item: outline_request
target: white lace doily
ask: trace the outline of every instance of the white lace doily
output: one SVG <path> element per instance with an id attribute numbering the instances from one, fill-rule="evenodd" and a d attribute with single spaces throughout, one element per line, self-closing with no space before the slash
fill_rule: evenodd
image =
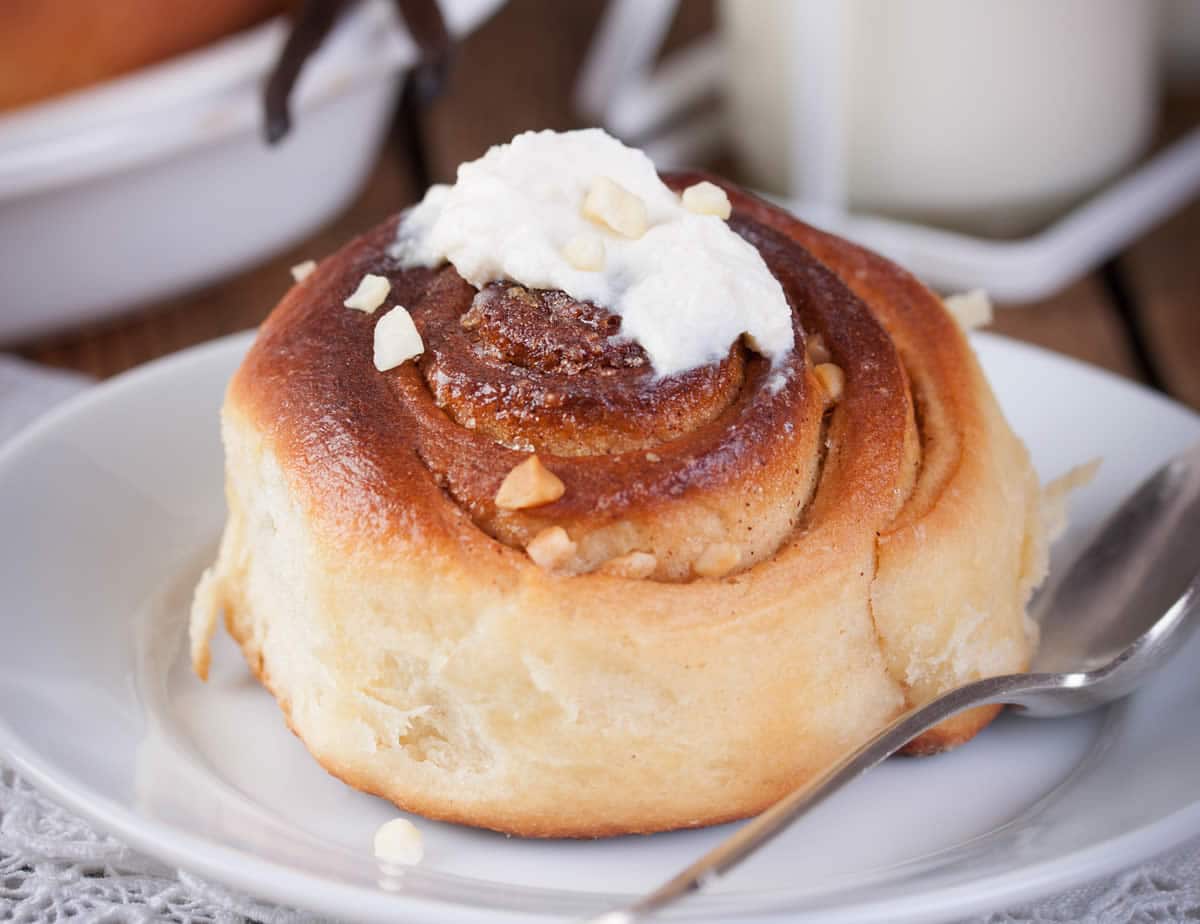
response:
<path id="1" fill-rule="evenodd" d="M 246 920 L 274 924 L 308 924 L 322 919 L 240 896 L 148 859 L 108 836 L 96 833 L 83 821 L 52 803 L 8 768 L 0 764 L 0 922 L 19 924 L 49 924 L 69 920 L 107 924 L 166 921 L 178 924 L 238 924 Z M 974 919 L 989 924 L 1061 922 L 1171 922 L 1200 919 L 1200 841 L 1196 841 L 1133 870 L 1030 905 Z M 0 442 L 41 411 L 83 387 L 85 382 L 0 356 Z"/>
<path id="2" fill-rule="evenodd" d="M 105 922 L 177 922 L 181 924 L 238 924 L 249 919 L 270 924 L 316 921 L 315 917 L 271 906 L 230 893 L 144 857 L 110 837 L 96 833 L 86 823 L 49 801 L 7 768 L 0 768 L 0 920 L 36 924 L 74 920 Z"/>

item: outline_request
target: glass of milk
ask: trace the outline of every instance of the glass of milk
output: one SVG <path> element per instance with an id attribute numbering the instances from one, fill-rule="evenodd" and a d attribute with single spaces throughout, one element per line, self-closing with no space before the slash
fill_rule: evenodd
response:
<path id="1" fill-rule="evenodd" d="M 1156 23 L 1159 3 L 1132 0 L 720 0 L 719 13 L 728 52 L 727 85 L 734 144 L 748 183 L 820 205 L 894 215 L 984 234 L 1026 234 L 1122 171 L 1144 151 L 1153 131 L 1157 105 Z"/>

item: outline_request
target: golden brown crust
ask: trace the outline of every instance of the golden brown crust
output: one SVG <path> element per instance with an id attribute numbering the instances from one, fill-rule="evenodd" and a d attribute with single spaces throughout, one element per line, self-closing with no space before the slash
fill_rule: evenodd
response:
<path id="1" fill-rule="evenodd" d="M 510 362 L 512 349 L 495 358 L 475 350 L 460 322 L 473 314 L 473 291 L 452 270 L 400 272 L 385 254 L 396 228 L 388 222 L 329 261 L 280 305 L 233 384 L 232 395 L 252 403 L 277 437 L 304 454 L 310 488 L 324 492 L 323 480 L 344 475 L 341 458 L 348 450 L 369 460 L 370 480 L 338 486 L 340 507 L 352 491 L 371 506 L 387 499 L 434 514 L 448 494 L 486 534 L 522 549 L 547 525 L 562 525 L 581 546 L 575 571 L 593 571 L 610 558 L 640 550 L 657 554 L 656 579 L 686 580 L 708 544 L 734 536 L 743 569 L 773 553 L 796 526 L 818 474 L 825 402 L 800 349 L 779 370 L 737 345 L 725 363 L 658 381 L 644 365 L 545 371 Z M 759 248 L 795 307 L 797 341 L 803 343 L 805 328 L 821 333 L 836 362 L 853 378 L 839 415 L 851 419 L 860 450 L 911 471 L 916 463 L 897 448 L 916 441 L 905 371 L 887 334 L 868 310 L 825 268 L 765 223 L 734 214 L 733 226 Z M 394 301 L 408 308 L 427 348 L 420 360 L 381 376 L 357 360 L 369 354 L 375 316 L 337 310 L 366 271 L 388 276 Z M 498 511 L 492 503 L 504 476 L 532 450 L 549 453 L 547 466 L 568 488 L 560 500 L 532 511 Z M 689 506 L 716 513 L 713 529 L 681 543 L 670 542 L 684 495 Z M 859 497 L 887 517 L 903 499 L 892 491 L 863 491 Z M 459 382 L 468 372 L 489 397 L 480 400 Z M 491 421 L 502 414 L 508 429 L 502 435 Z M 423 498 L 413 494 L 417 479 L 429 490 Z M 329 445 L 336 453 L 313 456 Z"/>
<path id="2" fill-rule="evenodd" d="M 444 268 L 421 302 L 426 352 L 419 367 L 435 403 L 461 427 L 474 430 L 485 440 L 511 447 L 533 446 L 560 456 L 618 455 L 677 439 L 716 419 L 737 397 L 745 382 L 746 350 L 736 343 L 726 361 L 657 380 L 640 345 L 619 339 L 620 318 L 600 307 L 575 300 L 561 292 L 532 291 L 509 283 L 492 284 L 477 292 L 450 268 Z"/>
<path id="3" fill-rule="evenodd" d="M 613 320 L 602 308 L 508 286 L 479 298 L 451 269 L 402 271 L 387 257 L 394 219 L 347 247 L 291 291 L 269 319 L 230 387 L 224 414 L 230 518 L 214 575 L 247 659 L 285 706 L 291 725 L 329 772 L 421 814 L 531 836 L 596 836 L 711 824 L 760 811 L 905 709 L 969 679 L 1026 668 L 1030 652 L 1023 626 L 1027 537 L 1035 527 L 1037 487 L 1023 449 L 1005 425 L 965 339 L 932 294 L 901 269 L 725 185 L 733 206 L 730 225 L 759 249 L 793 306 L 798 349 L 779 369 L 737 344 L 724 362 L 673 380 L 651 379 L 638 349 L 606 339 Z M 369 362 L 375 317 L 339 307 L 366 271 L 387 276 L 427 344 L 421 360 L 380 375 Z M 495 491 L 531 448 L 566 488 L 560 499 L 526 509 L 497 509 Z M 941 750 L 969 739 L 995 714 L 981 709 L 950 720 L 912 743 L 913 754 Z M 565 529 L 575 550 L 564 575 L 531 562 L 523 548 L 550 525 Z M 845 376 L 841 396 L 829 406 L 802 347 L 811 334 Z M 637 553 L 654 571 L 605 567 Z M 670 177 L 677 190 L 701 177 Z"/>

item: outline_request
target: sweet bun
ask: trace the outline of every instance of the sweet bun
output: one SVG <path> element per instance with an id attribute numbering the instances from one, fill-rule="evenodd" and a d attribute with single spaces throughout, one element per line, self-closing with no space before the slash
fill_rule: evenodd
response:
<path id="1" fill-rule="evenodd" d="M 711 177 L 676 175 L 665 180 L 677 192 L 705 179 L 723 188 L 733 206 L 729 226 L 757 249 L 790 302 L 796 349 L 775 365 L 740 341 L 720 361 L 667 378 L 655 376 L 638 344 L 613 338 L 621 319 L 564 294 L 500 282 L 477 291 L 450 266 L 403 268 L 390 253 L 398 218 L 385 223 L 326 260 L 289 292 L 268 320 L 230 386 L 222 415 L 229 517 L 217 559 L 198 589 L 192 629 L 195 666 L 203 676 L 218 614 L 317 761 L 347 783 L 422 815 L 526 836 L 587 837 L 710 825 L 759 812 L 906 709 L 973 678 L 1027 669 L 1032 649 L 1023 606 L 1045 568 L 1038 485 L 1025 450 L 1004 420 L 964 335 L 936 296 L 899 267 Z M 389 303 L 406 306 L 424 346 L 420 357 L 384 373 L 371 364 L 374 327 L 385 313 L 347 310 L 342 303 L 368 272 L 390 280 Z M 996 712 L 986 708 L 961 715 L 917 739 L 915 752 L 939 751 L 970 739 Z"/>

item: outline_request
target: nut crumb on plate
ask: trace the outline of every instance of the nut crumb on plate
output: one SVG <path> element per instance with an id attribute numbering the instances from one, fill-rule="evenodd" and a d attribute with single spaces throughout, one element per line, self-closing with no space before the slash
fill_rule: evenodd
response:
<path id="1" fill-rule="evenodd" d="M 373 848 L 376 858 L 384 863 L 398 865 L 416 865 L 422 860 L 424 851 L 421 833 L 413 823 L 405 818 L 395 818 L 378 827 L 373 840 Z"/>

